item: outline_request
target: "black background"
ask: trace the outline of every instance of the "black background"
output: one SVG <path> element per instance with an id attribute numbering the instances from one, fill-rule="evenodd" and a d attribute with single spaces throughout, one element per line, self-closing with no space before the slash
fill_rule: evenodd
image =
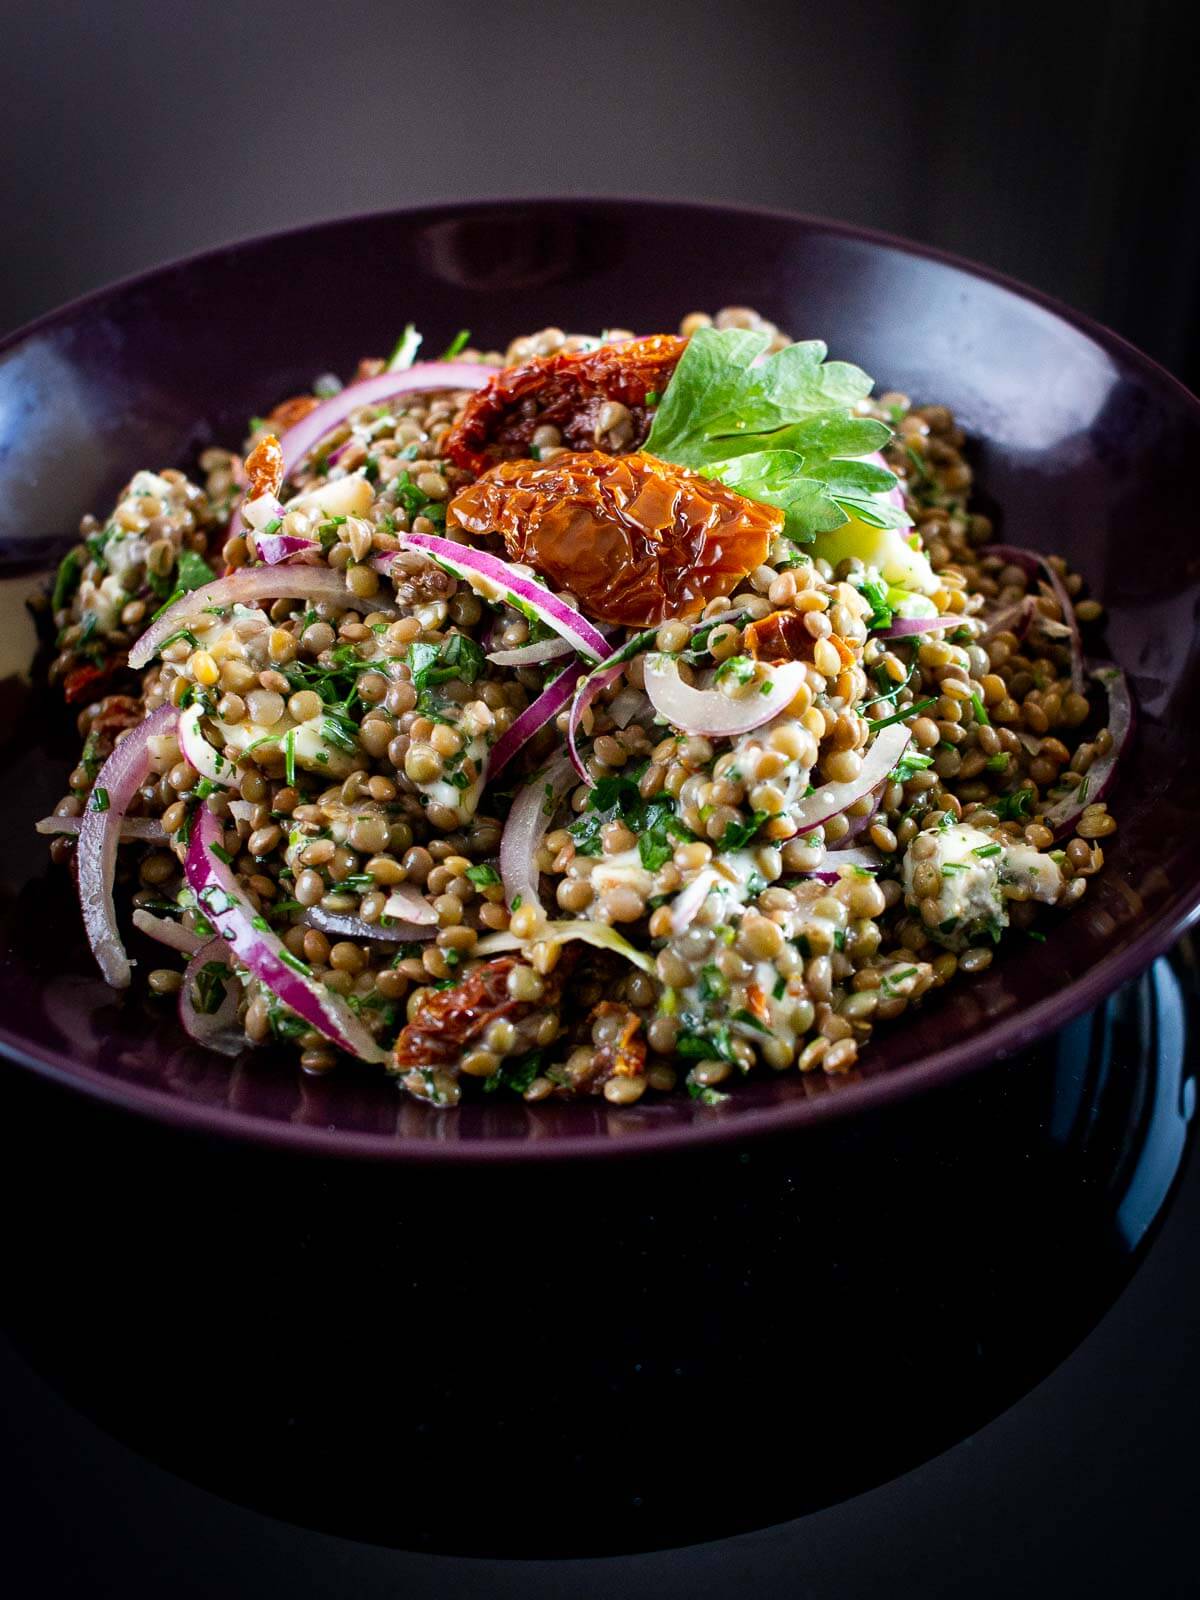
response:
<path id="1" fill-rule="evenodd" d="M 1200 136 L 1193 77 L 1200 34 L 1193 7 L 1167 5 L 797 4 L 533 4 L 313 4 L 52 3 L 16 8 L 0 6 L 0 331 L 114 277 L 229 238 L 333 214 L 463 195 L 630 192 L 777 205 L 869 223 L 979 258 L 1095 313 L 1195 385 L 1200 377 Z M 1194 1225 L 1200 1216 L 1200 1181 L 1193 1167 L 1164 1230 L 1130 1288 L 1066 1364 L 999 1419 L 917 1472 L 798 1523 L 687 1551 L 586 1563 L 498 1564 L 399 1554 L 296 1530 L 193 1489 L 109 1440 L 1 1346 L 4 1559 L 18 1595 L 171 1595 L 727 1596 L 753 1587 L 765 1595 L 1194 1593 L 1191 1541 L 1200 1396 L 1190 1359 L 1200 1317 Z M 9 1186 L 6 1228 L 35 1236 L 47 1189 L 68 1207 L 91 1203 L 46 1145 L 45 1164 Z M 71 1116 L 68 1105 L 5 1091 L 7 1158 L 25 1117 Z M 101 1294 L 75 1307 L 80 1340 L 108 1311 Z M 698 1463 L 698 1493 L 719 1493 L 712 1463 Z M 404 322 L 408 307 L 381 307 L 384 328 Z M 464 1517 L 479 1488 L 463 1471 Z M 691 309 L 681 262 L 681 311 Z"/>

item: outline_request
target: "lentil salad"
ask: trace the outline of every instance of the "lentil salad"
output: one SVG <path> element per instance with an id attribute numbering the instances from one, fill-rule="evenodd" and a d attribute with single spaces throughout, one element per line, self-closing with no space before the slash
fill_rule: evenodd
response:
<path id="1" fill-rule="evenodd" d="M 450 1106 L 465 1092 L 602 1096 L 618 1106 L 679 1089 L 712 1103 L 750 1071 L 852 1072 L 871 1031 L 954 978 L 986 969 L 1003 934 L 1044 938 L 1038 904 L 1063 910 L 1082 897 L 1116 825 L 1102 798 L 1131 722 L 1120 669 L 1086 659 L 1081 636 L 1101 615 L 1061 559 L 994 543 L 990 520 L 972 509 L 963 433 L 945 407 L 885 393 L 814 341 L 793 342 L 751 310 L 685 317 L 677 335 L 524 336 L 502 355 L 455 344 L 436 362 L 418 363 L 411 329 L 388 361 L 365 361 L 347 387 L 329 376 L 252 424 L 244 452 L 207 450 L 195 482 L 176 469 L 137 472 L 106 523 L 87 517 L 44 602 L 58 641 L 52 675 L 78 712 L 84 751 L 56 814 L 39 825 L 60 865 L 75 858 L 87 932 L 109 983 L 132 982 L 115 906 L 176 956 L 147 975 L 150 992 L 176 997 L 188 1033 L 226 1054 L 274 1040 L 295 1045 L 303 1071 L 326 1072 L 347 1056 L 384 1065 L 414 1097 Z"/>

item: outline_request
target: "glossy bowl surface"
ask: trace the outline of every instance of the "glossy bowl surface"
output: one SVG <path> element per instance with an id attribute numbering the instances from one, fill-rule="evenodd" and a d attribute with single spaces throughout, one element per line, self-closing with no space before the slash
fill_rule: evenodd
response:
<path id="1" fill-rule="evenodd" d="M 868 369 L 880 386 L 951 406 L 972 438 L 980 506 L 996 516 L 1003 539 L 1066 554 L 1108 608 L 1108 648 L 1129 672 L 1138 703 L 1138 730 L 1110 803 L 1121 824 L 1086 901 L 1040 944 L 1012 937 L 988 973 L 954 987 L 872 1041 L 855 1078 L 765 1076 L 713 1109 L 681 1097 L 617 1110 L 603 1101 L 530 1107 L 486 1096 L 444 1113 L 405 1100 L 382 1075 L 349 1066 L 319 1080 L 302 1078 L 285 1058 L 251 1052 L 232 1065 L 193 1048 L 164 1008 L 107 990 L 89 960 L 70 887 L 30 827 L 61 796 L 74 756 L 73 732 L 49 699 L 9 676 L 0 687 L 5 780 L 0 800 L 0 1051 L 83 1091 L 173 1123 L 332 1154 L 414 1160 L 516 1160 L 657 1151 L 780 1130 L 929 1088 L 1022 1048 L 1095 1004 L 1178 938 L 1200 906 L 1200 754 L 1196 644 L 1200 566 L 1190 482 L 1200 453 L 1200 404 L 1169 375 L 1112 333 L 1035 293 L 968 263 L 864 230 L 795 215 L 605 197 L 460 203 L 337 221 L 212 251 L 104 290 L 49 316 L 0 345 L 0 558 L 12 569 L 41 565 L 67 543 L 83 510 L 103 510 L 134 468 L 189 464 L 208 442 L 238 442 L 249 415 L 388 344 L 398 323 L 413 319 L 436 352 L 464 325 L 486 346 L 535 327 L 671 329 L 686 310 L 742 302 Z M 29 645 L 13 602 L 27 580 L 7 578 L 4 671 L 16 672 Z"/>

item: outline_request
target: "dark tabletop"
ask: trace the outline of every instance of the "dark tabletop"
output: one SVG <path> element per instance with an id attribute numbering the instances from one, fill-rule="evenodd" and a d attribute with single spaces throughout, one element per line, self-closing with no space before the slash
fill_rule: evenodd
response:
<path id="1" fill-rule="evenodd" d="M 1163 966 L 1114 1011 L 1030 1057 L 829 1136 L 753 1146 L 691 1162 L 473 1178 L 316 1166 L 187 1138 L 88 1107 L 13 1071 L 3 1078 L 7 1334 L 0 1348 L 7 1561 L 23 1594 L 261 1595 L 664 1596 L 900 1594 L 1193 1594 L 1191 1451 L 1200 1405 L 1190 1354 L 1200 1317 L 1196 1277 L 1200 1180 L 1193 1165 L 1161 1206 L 1182 1158 L 1187 1076 L 1146 1070 L 1144 1045 L 1178 1053 L 1183 1015 L 1153 1006 L 1174 982 Z M 415 1553 L 312 1531 L 230 1502 L 227 1493 L 293 1518 L 418 1547 Z M 583 1559 L 495 1559 L 510 1550 Z M 1177 960 L 1175 976 L 1190 992 L 1193 967 Z M 690 1547 L 621 1554 L 662 1541 Z"/>

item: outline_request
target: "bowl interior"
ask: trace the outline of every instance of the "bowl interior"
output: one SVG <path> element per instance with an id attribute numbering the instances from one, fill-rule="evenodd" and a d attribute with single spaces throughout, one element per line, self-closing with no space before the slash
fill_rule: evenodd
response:
<path id="1" fill-rule="evenodd" d="M 320 1080 L 303 1079 L 287 1061 L 255 1052 L 231 1066 L 190 1046 L 169 1012 L 107 990 L 89 960 L 66 875 L 53 871 L 30 825 L 60 798 L 75 754 L 69 721 L 18 675 L 33 643 L 18 604 L 27 578 L 7 577 L 0 715 L 7 780 L 0 795 L 0 1046 L 17 1059 L 151 1114 L 268 1139 L 368 1155 L 463 1158 L 598 1153 L 725 1138 L 806 1121 L 930 1084 L 1018 1048 L 1096 1001 L 1178 936 L 1200 899 L 1195 643 L 1200 574 L 1187 481 L 1200 449 L 1200 405 L 1157 367 L 1112 335 L 989 274 L 898 242 L 810 219 L 654 201 L 493 201 L 348 220 L 224 249 L 114 287 L 46 319 L 0 348 L 0 550 L 11 571 L 47 565 L 87 509 L 102 511 L 135 468 L 187 465 L 208 442 L 240 440 L 248 417 L 327 370 L 346 372 L 413 319 L 436 352 L 464 325 L 488 346 L 540 326 L 672 329 L 685 311 L 740 301 L 866 367 L 880 386 L 951 406 L 971 437 L 980 498 L 1007 540 L 1067 555 L 1107 607 L 1109 650 L 1129 671 L 1138 704 L 1138 730 L 1110 802 L 1121 824 L 1086 901 L 1039 945 L 1014 935 L 988 973 L 952 988 L 872 1042 L 855 1077 L 834 1082 L 792 1074 L 744 1084 L 721 1108 L 680 1100 L 616 1110 L 603 1102 L 531 1107 L 484 1098 L 446 1114 L 407 1101 L 380 1075 L 349 1067 Z"/>

